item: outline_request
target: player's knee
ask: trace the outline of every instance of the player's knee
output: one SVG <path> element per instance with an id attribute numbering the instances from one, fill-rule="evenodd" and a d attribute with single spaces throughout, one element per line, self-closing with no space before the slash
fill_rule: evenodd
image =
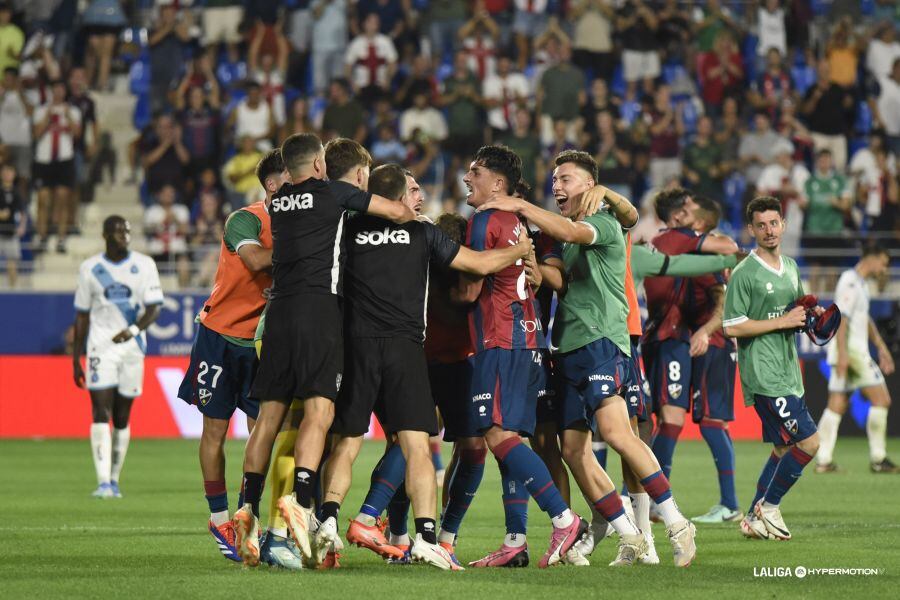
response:
<path id="1" fill-rule="evenodd" d="M 797 442 L 797 447 L 805 453 L 810 456 L 814 456 L 817 454 L 819 447 L 819 438 L 818 434 L 814 434 L 814 435 L 798 443 Z"/>

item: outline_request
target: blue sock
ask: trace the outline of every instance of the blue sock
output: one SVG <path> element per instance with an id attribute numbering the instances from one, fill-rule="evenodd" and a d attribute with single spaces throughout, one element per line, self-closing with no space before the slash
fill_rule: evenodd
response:
<path id="1" fill-rule="evenodd" d="M 766 503 L 776 505 L 780 503 L 782 498 L 796 482 L 800 477 L 805 466 L 814 458 L 797 447 L 793 447 L 787 454 L 783 456 L 777 467 L 770 483 L 764 497 Z"/>
<path id="2" fill-rule="evenodd" d="M 433 465 L 436 472 L 444 469 L 441 451 L 441 442 L 431 442 L 430 445 L 431 452 Z"/>
<path id="3" fill-rule="evenodd" d="M 662 423 L 652 443 L 652 450 L 658 461 L 661 467 L 662 472 L 669 478 L 671 471 L 674 452 L 677 441 L 683 426 L 674 425 L 669 423 Z"/>
<path id="4" fill-rule="evenodd" d="M 374 518 L 378 518 L 388 506 L 392 498 L 405 479 L 406 462 L 399 444 L 392 444 L 386 451 L 372 473 L 370 487 L 364 502 L 359 511 Z"/>
<path id="5" fill-rule="evenodd" d="M 781 459 L 772 451 L 761 473 L 757 483 L 757 487 L 755 495 L 748 511 L 748 514 L 751 514 L 759 500 L 764 496 L 771 482 L 777 467 Z"/>
<path id="6" fill-rule="evenodd" d="M 388 513 L 390 533 L 397 536 L 403 535 L 408 533 L 408 516 L 410 505 L 410 501 L 406 493 L 404 482 L 398 489 L 392 498 L 388 506 Z"/>
<path id="7" fill-rule="evenodd" d="M 510 477 L 520 481 L 524 481 L 528 491 L 538 504 L 541 509 L 551 517 L 558 516 L 568 509 L 567 505 L 553 482 L 547 467 L 533 450 L 522 443 L 518 436 L 506 440 L 494 448 L 493 451 L 499 462 L 507 468 Z"/>
<path id="8" fill-rule="evenodd" d="M 606 470 L 607 456 L 607 444 L 604 442 L 593 442 L 592 444 L 593 452 L 602 469 Z"/>
<path id="9" fill-rule="evenodd" d="M 498 460 L 501 477 L 503 507 L 505 515 L 506 534 L 527 534 L 527 524 L 529 493 L 526 487 L 522 482 L 510 477 L 508 466 Z"/>
<path id="10" fill-rule="evenodd" d="M 459 457 L 448 487 L 448 501 L 443 513 L 440 526 L 442 530 L 452 533 L 458 533 L 461 522 L 479 486 L 483 476 L 486 450 L 460 449 Z"/>
<path id="11" fill-rule="evenodd" d="M 703 437 L 709 447 L 715 462 L 718 474 L 720 493 L 720 504 L 736 511 L 738 505 L 736 494 L 734 475 L 735 461 L 733 443 L 727 430 L 720 423 L 703 420 L 700 424 L 700 430 Z"/>

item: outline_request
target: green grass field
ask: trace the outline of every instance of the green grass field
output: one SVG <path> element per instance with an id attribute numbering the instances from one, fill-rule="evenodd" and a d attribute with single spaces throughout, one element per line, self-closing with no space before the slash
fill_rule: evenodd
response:
<path id="1" fill-rule="evenodd" d="M 870 475 L 864 439 L 840 440 L 835 458 L 847 471 L 833 475 L 817 475 L 809 468 L 782 506 L 795 540 L 788 542 L 744 541 L 735 525 L 698 527 L 698 557 L 687 571 L 671 567 L 670 549 L 661 525 L 653 526 L 663 565 L 616 569 L 605 566 L 615 554 L 614 541 L 607 539 L 596 549 L 589 568 L 562 566 L 543 571 L 535 567 L 550 534 L 547 520 L 532 502 L 530 540 L 532 564 L 528 569 L 443 572 L 424 566 L 389 567 L 367 550 L 348 548 L 337 571 L 290 573 L 261 568 L 252 571 L 221 558 L 206 528 L 207 513 L 194 441 L 133 441 L 123 473 L 121 500 L 93 501 L 94 476 L 87 441 L 0 441 L 0 475 L 7 500 L 0 550 L 0 598 L 61 597 L 273 598 L 288 593 L 312 594 L 324 598 L 534 598 L 561 594 L 567 598 L 606 597 L 770 597 L 897 598 L 900 579 L 900 476 Z M 458 552 L 461 561 L 475 560 L 499 545 L 504 529 L 495 462 L 489 459 L 482 487 L 463 524 Z M 703 512 L 718 499 L 711 458 L 703 442 L 682 442 L 677 449 L 672 484 L 682 510 L 689 516 Z M 738 489 L 742 504 L 748 504 L 758 471 L 769 450 L 758 442 L 737 444 Z M 878 576 L 754 577 L 754 567 L 802 567 L 868 567 L 882 570 Z M 369 473 L 383 450 L 380 443 L 366 443 L 355 471 L 356 478 L 341 518 L 354 516 L 368 485 Z M 242 444 L 233 441 L 228 448 L 230 490 L 238 485 Z M 574 508 L 586 515 L 586 506 L 579 500 Z M 610 474 L 618 481 L 619 469 L 615 465 Z"/>

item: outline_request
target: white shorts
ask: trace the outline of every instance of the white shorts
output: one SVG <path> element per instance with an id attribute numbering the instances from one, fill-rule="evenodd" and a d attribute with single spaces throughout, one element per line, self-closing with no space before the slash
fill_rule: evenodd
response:
<path id="1" fill-rule="evenodd" d="M 878 365 L 870 355 L 851 352 L 849 365 L 846 377 L 840 377 L 835 374 L 833 364 L 828 384 L 828 392 L 834 392 L 849 393 L 858 389 L 876 386 L 885 384 L 884 377 Z"/>
<path id="2" fill-rule="evenodd" d="M 223 42 L 232 44 L 241 42 L 241 36 L 238 30 L 243 14 L 243 7 L 239 6 L 203 8 L 202 19 L 204 32 L 203 39 L 204 44 Z"/>
<path id="3" fill-rule="evenodd" d="M 623 70 L 623 76 L 626 82 L 634 82 L 641 81 L 645 79 L 656 79 L 661 73 L 661 65 L 658 51 L 643 51 L 625 50 L 622 52 Z"/>
<path id="4" fill-rule="evenodd" d="M 86 358 L 86 382 L 88 390 L 99 390 L 116 388 L 120 396 L 134 398 L 142 394 L 144 370 L 144 355 L 138 351 L 130 349 L 122 350 L 115 348 L 92 353 L 89 351 Z"/>

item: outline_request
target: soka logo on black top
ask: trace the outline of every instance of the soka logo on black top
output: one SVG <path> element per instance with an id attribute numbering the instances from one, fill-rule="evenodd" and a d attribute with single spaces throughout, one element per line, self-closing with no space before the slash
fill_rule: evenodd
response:
<path id="1" fill-rule="evenodd" d="M 313 195 L 310 193 L 305 193 L 301 194 L 295 194 L 274 198 L 272 202 L 272 206 L 273 212 L 280 212 L 292 210 L 297 210 L 313 208 Z"/>
<path id="2" fill-rule="evenodd" d="M 409 232 L 404 230 L 391 230 L 388 226 L 382 230 L 357 232 L 355 240 L 355 243 L 361 245 L 380 245 L 388 243 L 399 244 L 410 244 L 410 239 Z"/>

